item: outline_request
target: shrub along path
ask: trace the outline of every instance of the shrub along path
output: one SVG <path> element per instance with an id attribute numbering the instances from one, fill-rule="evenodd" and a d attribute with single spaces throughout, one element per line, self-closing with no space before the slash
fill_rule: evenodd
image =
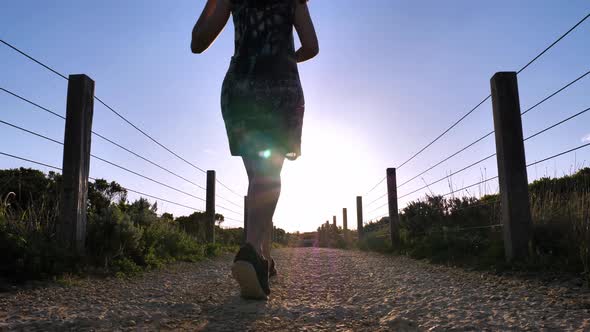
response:
<path id="1" fill-rule="evenodd" d="M 275 256 L 280 274 L 272 284 L 273 294 L 267 302 L 247 301 L 238 296 L 237 284 L 230 277 L 229 268 L 232 257 L 228 255 L 212 260 L 193 264 L 181 263 L 128 280 L 92 278 L 74 281 L 68 286 L 51 285 L 35 289 L 22 289 L 0 294 L 0 330 L 210 330 L 214 331 L 267 330 L 365 330 L 369 331 L 384 330 L 408 331 L 428 329 L 492 330 L 521 329 L 539 330 L 590 329 L 590 294 L 574 282 L 547 282 L 514 278 L 433 265 L 406 258 L 354 251 L 310 248 L 276 249 Z"/>

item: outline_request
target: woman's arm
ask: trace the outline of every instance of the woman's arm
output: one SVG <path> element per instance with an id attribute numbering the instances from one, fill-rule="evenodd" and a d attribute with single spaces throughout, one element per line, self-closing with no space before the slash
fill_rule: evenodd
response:
<path id="1" fill-rule="evenodd" d="M 294 25 L 302 45 L 300 49 L 296 53 L 297 62 L 303 62 L 316 56 L 319 52 L 319 46 L 317 37 L 306 1 L 297 0 L 297 5 L 295 15 L 295 20 Z"/>
<path id="2" fill-rule="evenodd" d="M 205 51 L 214 41 L 223 29 L 227 22 L 231 13 L 230 6 L 227 0 L 208 0 L 203 10 L 192 31 L 191 50 L 194 53 L 199 54 Z"/>

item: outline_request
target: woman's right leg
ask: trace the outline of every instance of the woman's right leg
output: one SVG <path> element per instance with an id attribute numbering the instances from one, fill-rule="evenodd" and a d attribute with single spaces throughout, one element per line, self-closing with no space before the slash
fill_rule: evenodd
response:
<path id="1" fill-rule="evenodd" d="M 254 157 L 242 157 L 248 174 L 249 182 L 247 202 L 248 206 L 248 213 L 247 220 L 248 224 L 246 238 L 247 242 L 254 246 L 255 249 L 267 259 L 270 259 L 270 239 L 272 235 L 272 220 L 280 194 L 281 186 L 280 174 L 284 160 L 283 156 L 271 156 L 270 158 Z"/>

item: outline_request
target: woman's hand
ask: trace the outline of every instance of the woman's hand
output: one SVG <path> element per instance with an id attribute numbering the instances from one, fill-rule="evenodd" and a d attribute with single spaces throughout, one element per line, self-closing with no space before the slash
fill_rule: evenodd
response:
<path id="1" fill-rule="evenodd" d="M 211 45 L 224 28 L 228 20 L 231 13 L 230 5 L 227 0 L 208 0 L 203 10 L 192 31 L 191 50 L 193 53 L 198 54 L 202 53 L 211 46 Z"/>
<path id="2" fill-rule="evenodd" d="M 301 2 L 298 0 L 295 15 L 295 20 L 294 25 L 298 34 L 302 46 L 296 53 L 296 59 L 298 63 L 308 60 L 316 56 L 319 52 L 319 45 L 317 37 L 306 1 Z"/>

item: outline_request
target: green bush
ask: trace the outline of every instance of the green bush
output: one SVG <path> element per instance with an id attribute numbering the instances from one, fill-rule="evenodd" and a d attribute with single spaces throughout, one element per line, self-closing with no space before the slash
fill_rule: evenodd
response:
<path id="1" fill-rule="evenodd" d="M 147 258 L 144 263 L 149 266 L 159 267 L 163 264 L 178 260 L 195 262 L 203 258 L 205 254 L 203 245 L 199 244 L 195 239 L 175 226 L 163 221 L 156 221 L 146 228 L 142 240 L 144 255 Z"/>
<path id="2" fill-rule="evenodd" d="M 0 192 L 0 277 L 17 281 L 44 278 L 65 273 L 74 273 L 97 269 L 120 276 L 134 275 L 146 268 L 157 268 L 174 261 L 185 261 L 194 262 L 207 257 L 215 256 L 225 249 L 225 245 L 231 245 L 233 250 L 242 239 L 242 230 L 218 230 L 220 244 L 208 245 L 198 238 L 204 238 L 203 213 L 175 219 L 169 214 L 157 215 L 157 206 L 142 198 L 132 203 L 127 202 L 127 191 L 116 183 L 99 180 L 89 184 L 86 246 L 84 257 L 76 257 L 58 243 L 55 235 L 59 209 L 59 196 L 61 177 L 53 172 L 47 175 L 35 170 L 21 168 L 12 170 L 0 170 L 0 183 L 10 191 Z M 223 221 L 223 215 L 216 215 L 218 221 Z"/>
<path id="3" fill-rule="evenodd" d="M 359 248 L 362 250 L 366 250 L 380 252 L 385 253 L 393 251 L 392 250 L 388 235 L 383 232 L 370 232 L 372 233 L 367 233 L 359 243 Z"/>
<path id="4" fill-rule="evenodd" d="M 533 223 L 530 260 L 511 266 L 506 265 L 504 255 L 502 229 L 489 226 L 501 223 L 501 209 L 498 195 L 490 195 L 479 198 L 447 198 L 436 196 L 409 203 L 400 213 L 400 253 L 421 259 L 428 259 L 434 262 L 449 264 L 459 264 L 480 267 L 540 269 L 548 269 L 584 273 L 590 283 L 590 168 L 585 168 L 574 174 L 558 178 L 542 178 L 530 184 L 531 207 Z M 361 248 L 383 252 L 389 250 L 390 243 L 380 235 L 387 232 L 389 221 L 387 217 L 365 226 L 365 237 L 359 244 Z"/>
<path id="5" fill-rule="evenodd" d="M 116 259 L 128 258 L 136 262 L 140 261 L 142 256 L 141 240 L 143 236 L 144 230 L 133 223 L 128 215 L 124 213 L 116 206 L 110 206 L 100 213 L 92 215 L 88 220 L 86 244 L 86 254 L 91 261 L 95 264 L 103 267 L 108 270 Z"/>

